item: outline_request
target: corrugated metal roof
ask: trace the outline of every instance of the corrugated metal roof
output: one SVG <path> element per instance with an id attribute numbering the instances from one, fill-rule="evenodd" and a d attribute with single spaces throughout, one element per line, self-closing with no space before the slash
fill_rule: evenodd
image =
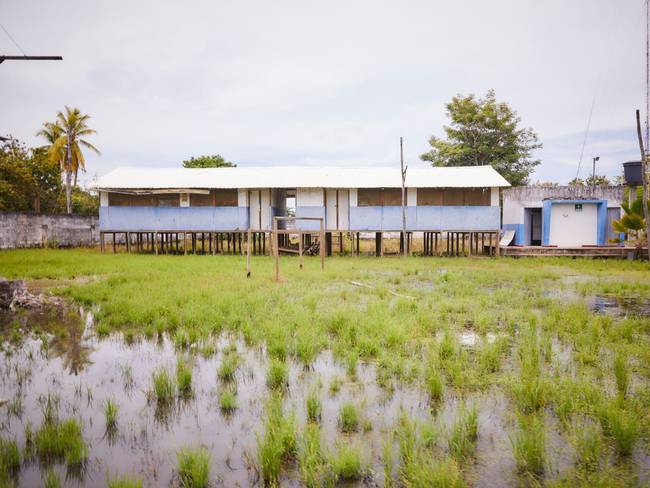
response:
<path id="1" fill-rule="evenodd" d="M 94 188 L 99 189 L 171 189 L 194 188 L 378 188 L 401 187 L 400 168 L 380 167 L 366 167 L 360 168 L 338 167 L 270 166 L 260 167 L 213 168 L 199 169 L 177 168 L 148 168 L 122 167 L 114 170 L 99 179 Z M 506 187 L 510 185 L 501 175 L 490 166 L 470 166 L 466 167 L 448 167 L 408 168 L 406 180 L 406 187 Z"/>

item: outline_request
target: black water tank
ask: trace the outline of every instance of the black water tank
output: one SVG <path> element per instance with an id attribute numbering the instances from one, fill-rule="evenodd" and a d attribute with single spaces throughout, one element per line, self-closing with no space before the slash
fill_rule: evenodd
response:
<path id="1" fill-rule="evenodd" d="M 624 169 L 624 173 L 625 179 L 627 184 L 633 186 L 638 186 L 642 184 L 641 161 L 632 161 L 623 163 Z"/>

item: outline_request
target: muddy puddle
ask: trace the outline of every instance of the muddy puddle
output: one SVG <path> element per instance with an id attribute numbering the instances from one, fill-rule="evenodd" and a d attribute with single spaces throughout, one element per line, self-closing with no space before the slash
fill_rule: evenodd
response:
<path id="1" fill-rule="evenodd" d="M 565 302 L 580 301 L 586 304 L 588 308 L 591 312 L 608 315 L 619 318 L 631 316 L 644 317 L 650 317 L 650 298 L 626 296 L 626 297 L 604 294 L 590 294 L 584 295 L 577 291 L 576 286 L 593 278 L 590 277 L 578 275 L 570 275 L 562 278 L 560 282 L 560 286 L 552 285 L 547 287 L 545 293 L 547 297 Z"/>
<path id="2" fill-rule="evenodd" d="M 108 477 L 127 473 L 142 479 L 145 486 L 176 486 L 176 452 L 182 447 L 205 447 L 211 455 L 211 486 L 252 486 L 261 484 L 256 466 L 257 436 L 262 434 L 264 422 L 264 403 L 269 391 L 265 381 L 268 362 L 264 348 L 248 348 L 237 338 L 224 336 L 214 340 L 216 353 L 208 358 L 196 351 L 178 351 L 170 339 L 140 340 L 127 344 L 119 333 L 101 339 L 94 333 L 92 312 L 60 309 L 54 313 L 36 312 L 0 315 L 0 329 L 4 337 L 0 375 L 0 434 L 6 438 L 14 438 L 22 449 L 27 424 L 36 431 L 43 421 L 44 405 L 49 397 L 60 419 L 75 418 L 80 421 L 90 453 L 82 471 L 68 472 L 64 463 L 52 464 L 66 486 L 104 487 Z M 318 389 L 323 405 L 322 417 L 323 447 L 331 452 L 339 441 L 346 440 L 361 447 L 371 474 L 360 484 L 383 486 L 382 448 L 403 411 L 412 419 L 433 423 L 439 432 L 441 451 L 445 449 L 447 433 L 453 424 L 462 404 L 475 406 L 478 412 L 479 432 L 475 462 L 465 469 L 472 487 L 519 486 L 509 437 L 516 422 L 511 404 L 499 388 L 459 400 L 451 392 L 441 405 L 433 406 L 423 391 L 415 385 L 397 385 L 391 395 L 377 386 L 374 365 L 359 363 L 354 380 L 347 376 L 345 367 L 335 361 L 330 352 L 323 352 L 308 369 L 297 363 L 291 362 L 288 389 L 284 397 L 285 409 L 295 411 L 298 436 L 306 424 L 305 400 L 310 391 Z M 165 367 L 173 376 L 178 358 L 184 358 L 192 368 L 192 395 L 162 408 L 150 397 L 153 373 Z M 219 408 L 219 391 L 226 386 L 218 379 L 217 370 L 228 350 L 236 348 L 242 359 L 236 374 L 237 410 L 226 415 Z M 546 422 L 551 430 L 547 451 L 557 475 L 569 466 L 562 459 L 570 460 L 569 443 L 551 418 Z M 359 407 L 361 423 L 368 428 L 345 436 L 338 430 L 337 419 L 341 405 L 350 401 Z M 17 476 L 19 486 L 41 486 L 47 467 L 35 461 L 23 462 Z M 118 404 L 117 428 L 110 434 L 106 429 L 103 405 L 110 399 Z M 298 469 L 285 470 L 282 486 L 300 486 Z M 468 346 L 493 339 L 467 335 L 459 339 Z M 330 384 L 341 381 L 340 389 L 333 393 Z"/>

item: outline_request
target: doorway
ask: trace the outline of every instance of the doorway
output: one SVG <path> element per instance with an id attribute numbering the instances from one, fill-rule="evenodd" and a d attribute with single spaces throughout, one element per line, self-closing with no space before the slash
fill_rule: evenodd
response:
<path id="1" fill-rule="evenodd" d="M 541 246 L 542 242 L 542 208 L 534 208 L 530 210 L 530 242 L 532 246 Z"/>

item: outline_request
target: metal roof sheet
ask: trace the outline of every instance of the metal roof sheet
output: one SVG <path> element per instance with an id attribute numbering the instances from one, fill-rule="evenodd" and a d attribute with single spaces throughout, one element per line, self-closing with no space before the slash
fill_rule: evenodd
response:
<path id="1" fill-rule="evenodd" d="M 101 177 L 94 186 L 95 189 L 171 189 L 194 188 L 380 188 L 401 187 L 400 168 L 382 167 L 364 167 L 360 168 L 340 167 L 270 166 L 258 167 L 212 168 L 152 168 L 120 167 Z M 406 186 L 423 188 L 432 187 L 507 187 L 511 185 L 491 166 L 468 166 L 466 167 L 443 167 L 409 168 L 406 177 Z"/>

